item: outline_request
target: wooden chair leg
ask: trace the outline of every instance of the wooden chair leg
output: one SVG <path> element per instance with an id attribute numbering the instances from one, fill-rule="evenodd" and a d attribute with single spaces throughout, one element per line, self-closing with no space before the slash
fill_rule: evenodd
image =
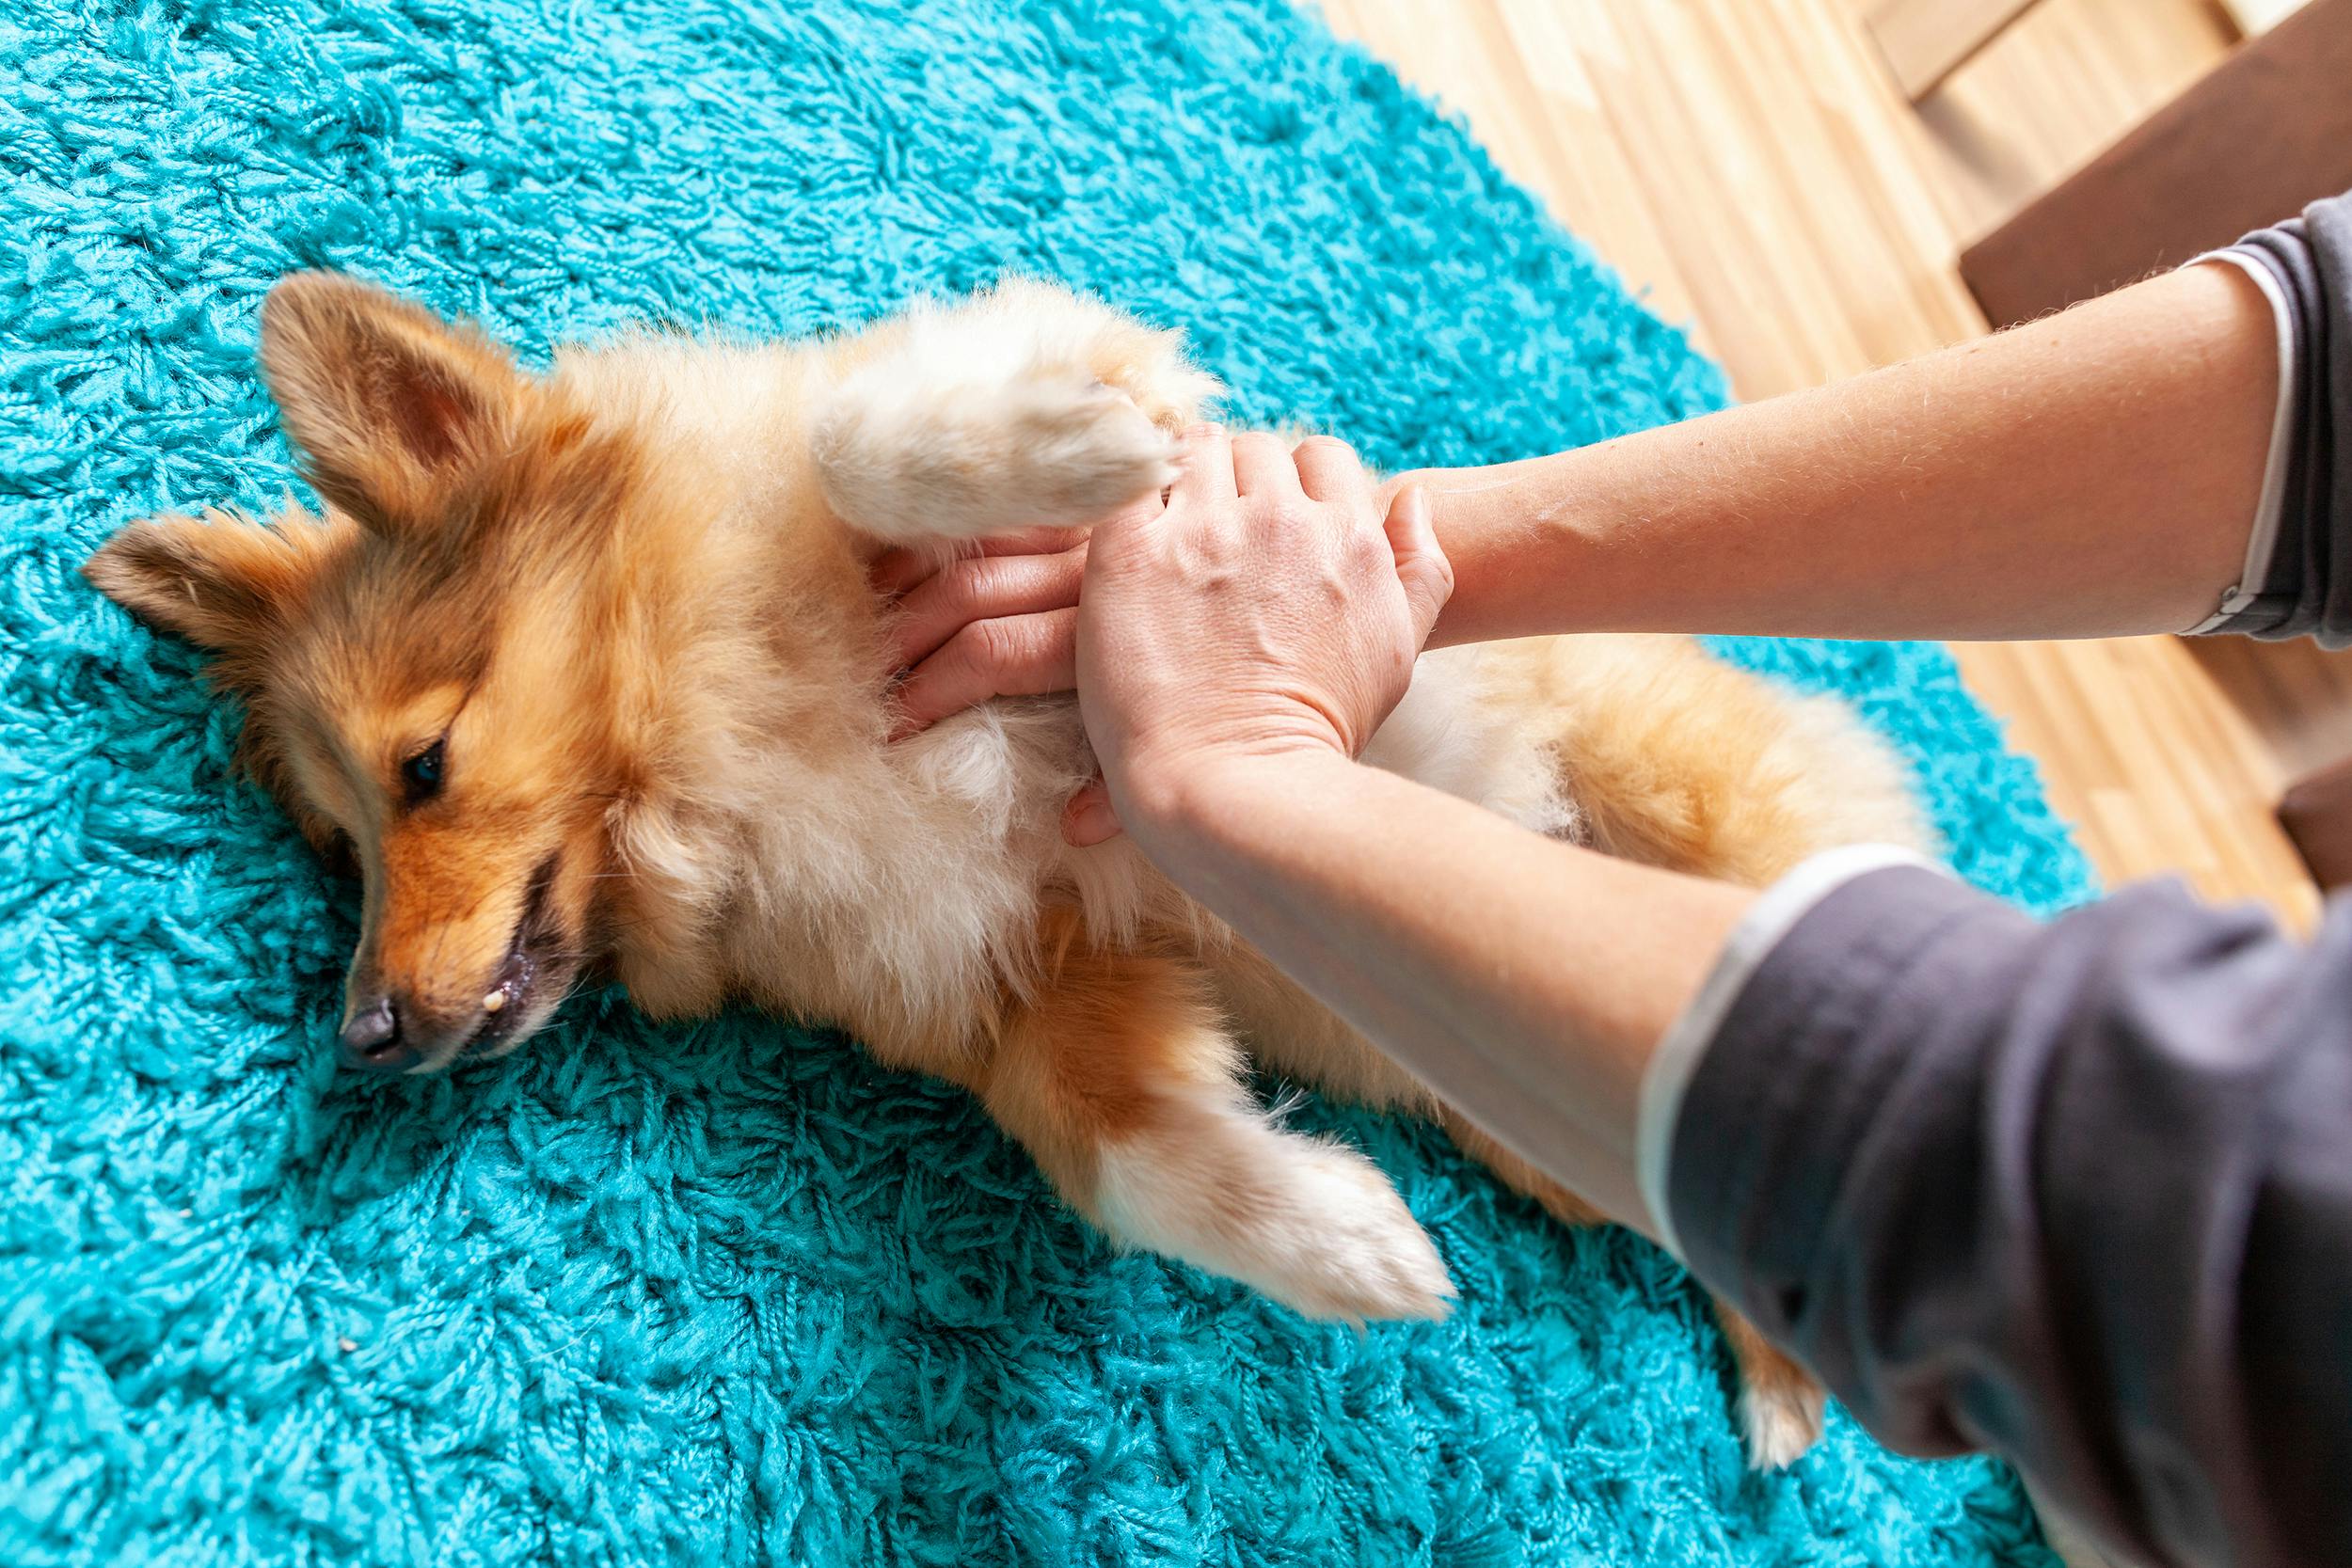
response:
<path id="1" fill-rule="evenodd" d="M 2278 812 L 2280 821 L 2324 891 L 2352 886 L 2352 757 L 2304 779 L 2287 790 Z"/>
<path id="2" fill-rule="evenodd" d="M 2352 178 L 2352 0 L 2311 0 L 2269 31 L 2244 45 L 2112 146 L 1963 252 L 1959 269 L 1994 327 L 2030 320 L 2175 265 L 2344 190 Z"/>

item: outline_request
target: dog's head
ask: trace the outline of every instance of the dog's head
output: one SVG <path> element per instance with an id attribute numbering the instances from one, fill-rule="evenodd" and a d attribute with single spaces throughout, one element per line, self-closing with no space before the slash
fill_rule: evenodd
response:
<path id="1" fill-rule="evenodd" d="M 362 933 L 349 976 L 340 1041 L 347 1062 L 385 1070 L 435 1070 L 465 1055 L 497 1055 L 538 1028 L 629 916 L 609 869 L 642 822 L 661 663 L 655 649 L 660 551 L 624 552 L 613 519 L 677 502 L 625 432 L 603 428 L 549 382 L 527 376 L 487 338 L 345 277 L 304 274 L 277 285 L 262 309 L 262 368 L 326 512 L 322 520 L 294 510 L 268 526 L 233 516 L 156 518 L 124 528 L 85 567 L 96 586 L 151 625 L 215 652 L 215 678 L 247 702 L 244 758 L 322 850 L 348 849 L 365 879 Z"/>

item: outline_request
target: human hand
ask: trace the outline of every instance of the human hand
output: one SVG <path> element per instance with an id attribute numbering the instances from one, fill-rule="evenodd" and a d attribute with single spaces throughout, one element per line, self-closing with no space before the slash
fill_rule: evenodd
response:
<path id="1" fill-rule="evenodd" d="M 917 733 L 946 717 L 999 696 L 1038 695 L 1074 689 L 1076 613 L 1089 530 L 1038 527 L 977 540 L 977 554 L 942 562 L 930 554 L 906 548 L 888 549 L 875 560 L 868 575 L 877 590 L 896 602 L 898 612 L 888 627 L 888 669 L 898 677 L 897 737 Z M 1377 482 L 1374 502 L 1384 516 L 1418 475 L 1399 475 Z M 1165 499 L 1148 496 L 1131 510 L 1157 516 Z"/>
<path id="2" fill-rule="evenodd" d="M 890 669 L 904 672 L 897 691 L 898 715 L 894 738 L 914 734 L 952 714 L 999 696 L 1034 695 L 1073 689 L 1076 608 L 1087 551 L 1088 530 L 1034 528 L 979 541 L 980 554 L 941 563 L 913 551 L 894 548 L 876 559 L 869 575 L 876 589 L 896 599 L 898 610 L 888 627 Z M 1162 504 L 1156 495 L 1146 502 L 1155 514 Z"/>
<path id="3" fill-rule="evenodd" d="M 1073 843 L 1094 843 L 1118 832 L 1120 816 L 1150 823 L 1177 809 L 1189 784 L 1221 765 L 1303 752 L 1356 757 L 1408 688 L 1414 662 L 1452 589 L 1452 571 L 1437 541 L 1423 492 L 1408 487 L 1383 515 L 1373 481 L 1345 443 L 1319 436 L 1290 451 L 1275 437 L 1201 428 L 1185 436 L 1183 470 L 1164 507 L 1136 507 L 1095 529 L 1087 549 L 1076 625 L 1075 668 L 1082 709 L 1105 783 L 1073 800 L 1063 829 Z"/>

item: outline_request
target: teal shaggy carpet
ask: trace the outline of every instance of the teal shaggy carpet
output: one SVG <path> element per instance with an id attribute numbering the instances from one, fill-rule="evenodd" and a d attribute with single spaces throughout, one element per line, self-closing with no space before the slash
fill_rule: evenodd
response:
<path id="1" fill-rule="evenodd" d="M 1233 1288 L 1092 1239 L 959 1094 L 869 1067 L 846 1041 L 747 1017 L 656 1031 L 614 995 L 585 997 L 520 1060 L 386 1087 L 336 1075 L 327 1045 L 354 901 L 227 762 L 237 718 L 200 690 L 188 652 L 151 640 L 72 574 L 111 528 L 153 507 L 275 498 L 291 470 L 251 362 L 257 302 L 272 278 L 301 266 L 364 271 L 527 345 L 656 320 L 808 334 L 1015 267 L 1072 279 L 1193 335 L 1248 418 L 1314 420 L 1387 463 L 1499 460 L 1687 416 L 1722 401 L 1719 375 L 1503 180 L 1465 135 L 1280 0 L 19 0 L 0 22 L 0 1562 L 144 1563 L 1960 1564 L 2048 1562 L 2013 1478 L 1996 1464 L 1899 1461 L 1837 1417 L 1824 1448 L 1786 1475 L 1749 1477 L 1735 1448 L 1721 1343 L 1682 1273 L 1626 1236 L 1556 1229 L 1421 1129 L 1319 1106 L 1301 1114 L 1372 1148 L 1436 1237 L 1463 1291 L 1453 1322 L 1356 1333 L 1305 1324 Z M 1965 876 L 2042 909 L 2086 892 L 2084 864 L 1937 648 L 1732 644 L 1727 656 L 1854 700 L 1908 750 Z"/>

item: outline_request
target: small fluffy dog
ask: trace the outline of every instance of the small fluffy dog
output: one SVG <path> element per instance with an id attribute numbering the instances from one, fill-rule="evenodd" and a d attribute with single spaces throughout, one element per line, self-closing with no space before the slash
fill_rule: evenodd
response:
<path id="1" fill-rule="evenodd" d="M 93 583 L 151 626 L 215 651 L 214 678 L 247 704 L 241 756 L 317 847 L 352 855 L 364 874 L 363 928 L 347 984 L 342 1050 L 356 1065 L 422 1073 L 508 1052 L 542 1026 L 588 967 L 608 971 L 655 1018 L 708 1014 L 732 998 L 851 1029 L 880 1060 L 967 1085 L 1074 1207 L 1114 1237 L 1247 1283 L 1312 1318 L 1439 1318 L 1453 1291 L 1435 1249 L 1376 1166 L 1348 1148 L 1283 1130 L 1248 1092 L 1243 1055 L 1343 1097 L 1432 1117 L 1503 1180 L 1573 1224 L 1594 1213 L 1458 1117 L 1177 892 L 1124 841 L 1074 850 L 1058 834 L 1060 806 L 1093 769 L 1073 700 L 998 701 L 894 745 L 882 600 L 866 569 L 885 546 L 954 544 L 1020 524 L 1083 524 L 1170 481 L 1176 434 L 1216 389 L 1177 340 L 1062 289 L 1025 281 L 954 305 L 927 304 L 843 340 L 771 347 L 651 337 L 559 354 L 550 374 L 530 376 L 485 335 L 347 277 L 306 274 L 278 283 L 262 309 L 261 361 L 326 513 L 160 517 L 125 527 L 86 566 Z M 1674 640 L 1587 637 L 1431 653 L 1365 760 L 1612 854 L 1757 884 L 1829 844 L 1924 836 L 1896 762 L 1834 705 L 1789 697 Z M 1822 1395 L 1806 1375 L 1726 1311 L 1752 1462 L 1785 1464 L 1819 1435 Z"/>

